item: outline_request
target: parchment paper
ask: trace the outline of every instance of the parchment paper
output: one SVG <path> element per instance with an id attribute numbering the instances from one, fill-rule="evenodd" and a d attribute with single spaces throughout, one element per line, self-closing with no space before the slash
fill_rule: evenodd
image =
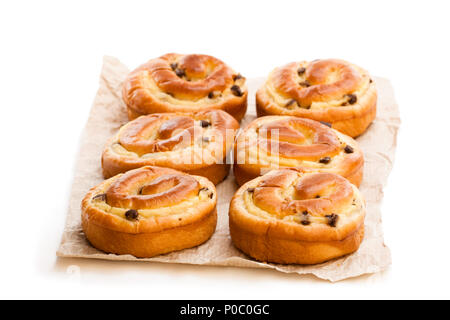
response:
<path id="1" fill-rule="evenodd" d="M 319 278 L 335 281 L 368 273 L 380 272 L 391 264 L 390 251 L 383 242 L 380 207 L 383 194 L 382 189 L 392 168 L 396 144 L 396 137 L 400 122 L 398 108 L 394 99 L 393 90 L 388 80 L 381 78 L 374 78 L 379 94 L 377 117 L 366 133 L 357 139 L 364 153 L 365 159 L 364 179 L 360 189 L 365 197 L 368 210 L 365 222 L 365 237 L 359 250 L 355 253 L 339 259 L 313 266 L 267 264 L 255 261 L 233 247 L 228 230 L 228 209 L 230 200 L 237 188 L 232 174 L 223 182 L 217 186 L 218 196 L 218 222 L 216 231 L 210 240 L 200 246 L 148 259 L 139 259 L 129 255 L 106 254 L 90 246 L 83 233 L 80 222 L 80 204 L 83 197 L 91 187 L 103 181 L 101 170 L 101 153 L 106 142 L 127 120 L 125 108 L 121 98 L 121 83 L 129 71 L 120 61 L 112 57 L 104 57 L 99 89 L 93 104 L 92 109 L 81 139 L 81 149 L 79 153 L 72 188 L 66 224 L 62 239 L 57 255 L 61 257 L 74 257 L 116 260 L 151 261 L 205 265 L 269 268 L 288 273 L 313 274 Z M 257 89 L 263 82 L 264 78 L 248 79 L 249 95 L 249 111 L 240 126 L 244 126 L 256 117 L 254 97 Z"/>

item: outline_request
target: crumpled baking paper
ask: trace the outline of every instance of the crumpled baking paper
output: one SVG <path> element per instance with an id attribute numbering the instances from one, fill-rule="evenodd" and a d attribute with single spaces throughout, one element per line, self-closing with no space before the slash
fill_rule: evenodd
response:
<path id="1" fill-rule="evenodd" d="M 112 57 L 104 57 L 103 66 L 100 78 L 100 86 L 94 101 L 87 124 L 83 131 L 72 188 L 65 228 L 57 255 L 63 257 L 91 258 L 112 260 L 151 261 L 170 263 L 243 267 L 268 268 L 287 273 L 312 274 L 319 278 L 335 281 L 384 270 L 391 264 L 390 249 L 384 244 L 383 237 L 380 207 L 383 195 L 383 187 L 392 168 L 396 146 L 396 138 L 400 123 L 399 113 L 390 82 L 382 78 L 374 78 L 379 93 L 377 117 L 366 132 L 357 139 L 364 153 L 365 158 L 364 179 L 360 188 L 366 200 L 368 209 L 365 222 L 365 237 L 358 251 L 345 257 L 314 266 L 284 265 L 258 262 L 242 253 L 232 245 L 228 227 L 228 210 L 231 197 L 238 188 L 231 172 L 228 178 L 217 186 L 218 198 L 218 221 L 216 231 L 210 240 L 200 246 L 147 259 L 141 259 L 128 255 L 106 254 L 92 247 L 87 241 L 81 228 L 80 209 L 81 200 L 90 188 L 100 183 L 103 179 L 101 169 L 101 155 L 106 142 L 122 125 L 128 121 L 125 106 L 121 98 L 122 82 L 129 71 L 120 61 Z M 241 124 L 242 128 L 256 117 L 254 97 L 257 89 L 263 82 L 264 78 L 248 79 L 249 97 L 249 106 L 247 114 Z"/>

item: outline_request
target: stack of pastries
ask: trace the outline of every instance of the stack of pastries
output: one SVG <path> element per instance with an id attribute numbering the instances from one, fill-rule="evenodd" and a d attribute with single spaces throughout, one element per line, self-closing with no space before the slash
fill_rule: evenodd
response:
<path id="1" fill-rule="evenodd" d="M 149 61 L 130 73 L 124 81 L 122 93 L 130 122 L 121 127 L 106 143 L 101 160 L 105 180 L 87 193 L 82 202 L 82 227 L 87 238 L 93 246 L 107 253 L 128 254 L 145 258 L 197 246 L 207 241 L 215 231 L 217 219 L 217 192 L 215 186 L 228 177 L 231 161 L 238 189 L 231 200 L 229 212 L 229 224 L 231 239 L 236 248 L 258 261 L 288 264 L 316 264 L 356 252 L 364 236 L 365 201 L 358 189 L 363 177 L 364 156 L 354 138 L 362 134 L 375 117 L 377 96 L 374 82 L 365 70 L 346 61 L 334 59 L 296 62 L 274 69 L 256 95 L 257 118 L 240 130 L 239 122 L 246 114 L 248 93 L 245 78 L 216 57 L 197 54 L 184 55 L 171 53 Z"/>

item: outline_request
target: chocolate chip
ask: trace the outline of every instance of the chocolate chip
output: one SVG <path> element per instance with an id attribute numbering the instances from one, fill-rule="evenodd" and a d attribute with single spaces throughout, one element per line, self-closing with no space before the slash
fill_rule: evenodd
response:
<path id="1" fill-rule="evenodd" d="M 306 70 L 306 68 L 302 67 L 300 67 L 297 71 L 297 72 L 299 76 L 304 74 Z"/>
<path id="2" fill-rule="evenodd" d="M 368 81 L 371 83 L 374 81 L 371 79 Z"/>
<path id="3" fill-rule="evenodd" d="M 210 190 L 206 187 L 202 187 L 204 188 L 199 189 L 198 195 L 201 195 L 199 194 L 203 191 L 207 192 Z M 211 198 L 212 198 L 212 193 L 208 196 Z"/>
<path id="4" fill-rule="evenodd" d="M 199 189 L 198 195 L 200 195 L 200 192 L 204 191 L 207 192 L 209 191 L 209 188 L 205 187 L 201 187 L 203 188 Z M 212 199 L 214 195 L 214 193 L 212 192 L 208 195 L 210 199 Z"/>
<path id="5" fill-rule="evenodd" d="M 315 199 L 316 198 L 320 198 L 320 195 L 316 195 Z"/>
<path id="6" fill-rule="evenodd" d="M 212 124 L 208 121 L 206 120 L 202 120 L 200 121 L 201 127 L 206 128 L 204 127 L 208 127 Z"/>
<path id="7" fill-rule="evenodd" d="M 243 95 L 243 93 L 240 87 L 236 85 L 233 85 L 231 88 L 232 93 L 237 96 L 239 97 Z"/>
<path id="8" fill-rule="evenodd" d="M 302 108 L 306 109 L 310 109 L 311 107 L 311 105 L 309 105 Z"/>
<path id="9" fill-rule="evenodd" d="M 347 97 L 349 98 L 348 103 L 351 104 L 351 105 L 356 103 L 357 101 L 357 96 L 353 94 L 348 94 Z"/>
<path id="10" fill-rule="evenodd" d="M 249 188 L 248 187 L 247 192 L 252 193 L 255 191 L 255 188 Z"/>
<path id="11" fill-rule="evenodd" d="M 296 100 L 294 99 L 289 100 L 286 104 L 285 107 L 289 107 L 293 105 L 295 102 L 296 104 Z"/>
<path id="12" fill-rule="evenodd" d="M 210 190 L 206 187 L 204 187 L 200 189 L 199 192 L 200 193 L 202 191 L 206 191 Z"/>
<path id="13" fill-rule="evenodd" d="M 177 69 L 178 65 L 177 63 L 171 63 L 170 66 L 173 71 L 175 71 Z"/>
<path id="14" fill-rule="evenodd" d="M 325 215 L 325 217 L 326 217 L 328 221 L 328 225 L 332 227 L 336 227 L 337 222 L 339 218 L 339 216 L 335 214 L 330 214 L 332 215 Z"/>
<path id="15" fill-rule="evenodd" d="M 302 213 L 301 224 L 307 226 L 305 225 L 310 225 L 311 222 L 309 220 L 309 216 L 307 211 L 303 211 Z"/>
<path id="16" fill-rule="evenodd" d="M 347 106 L 348 104 L 349 103 L 345 102 L 340 105 L 342 106 Z"/>
<path id="17" fill-rule="evenodd" d="M 332 126 L 332 124 L 324 121 L 321 121 L 319 122 L 331 128 Z"/>
<path id="18" fill-rule="evenodd" d="M 235 81 L 243 78 L 244 77 L 240 74 L 236 74 L 238 75 L 233 75 L 233 81 Z"/>
<path id="19" fill-rule="evenodd" d="M 349 154 L 354 152 L 354 150 L 350 145 L 346 145 L 346 147 L 344 149 L 345 152 Z"/>
<path id="20" fill-rule="evenodd" d="M 106 201 L 106 194 L 104 193 L 100 194 L 98 194 L 92 198 L 92 200 L 105 201 Z"/>
<path id="21" fill-rule="evenodd" d="M 323 157 L 325 158 L 321 158 L 319 161 L 320 163 L 327 164 L 331 161 L 331 158 L 329 157 Z"/>
<path id="22" fill-rule="evenodd" d="M 126 219 L 131 221 L 133 220 L 137 220 L 139 215 L 137 210 L 131 209 L 127 211 L 126 210 L 125 215 Z"/>
<path id="23" fill-rule="evenodd" d="M 184 70 L 182 69 L 177 68 L 175 71 L 176 75 L 181 78 L 182 77 L 186 75 Z"/>
<path id="24" fill-rule="evenodd" d="M 309 87 L 312 85 L 308 82 L 310 81 L 305 80 L 307 81 L 300 82 L 299 85 L 305 87 Z"/>
<path id="25" fill-rule="evenodd" d="M 209 92 L 208 94 L 208 98 L 210 99 L 214 98 L 214 93 L 213 92 Z"/>

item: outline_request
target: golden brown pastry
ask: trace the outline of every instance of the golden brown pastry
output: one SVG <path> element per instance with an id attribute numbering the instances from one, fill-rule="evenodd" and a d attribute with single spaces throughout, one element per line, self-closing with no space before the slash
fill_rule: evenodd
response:
<path id="1" fill-rule="evenodd" d="M 217 58 L 208 55 L 192 54 L 186 55 L 171 53 L 149 61 L 130 73 L 123 84 L 123 99 L 127 107 L 129 119 L 134 119 L 139 116 L 153 113 L 180 112 L 188 113 L 205 110 L 221 109 L 227 112 L 240 121 L 245 114 L 247 106 L 247 89 L 244 77 L 237 73 Z"/>
<path id="2" fill-rule="evenodd" d="M 148 165 L 152 165 L 172 168 L 191 174 L 204 176 L 216 184 L 223 180 L 228 174 L 230 166 L 226 161 L 226 157 L 232 147 L 235 134 L 240 125 L 233 117 L 221 110 L 195 112 L 191 115 L 175 113 L 154 114 L 140 117 L 124 125 L 108 142 L 102 156 L 103 176 L 107 178 L 126 171 Z"/>
<path id="3" fill-rule="evenodd" d="M 247 183 L 240 188 L 232 199 L 229 212 L 229 222 L 231 238 L 235 246 L 250 256 L 260 261 L 287 264 L 316 264 L 354 252 L 358 249 L 364 235 L 365 201 L 357 188 L 341 176 L 329 173 L 305 172 L 294 169 L 281 169 L 272 171 Z"/>
<path id="4" fill-rule="evenodd" d="M 363 155 L 355 140 L 319 122 L 313 120 L 289 116 L 266 116 L 254 120 L 239 134 L 235 146 L 234 173 L 237 183 L 240 185 L 275 168 L 292 167 L 311 171 L 328 172 L 338 174 L 346 178 L 359 187 L 363 176 Z"/>
<path id="5" fill-rule="evenodd" d="M 189 175 L 172 169 L 147 166 L 118 175 L 103 182 L 89 191 L 82 201 L 82 227 L 87 238 L 93 246 L 108 253 L 123 254 L 130 254 L 137 257 L 149 257 L 196 246 L 201 244 L 209 239 L 215 230 L 217 217 L 216 212 L 217 195 L 215 187 L 210 181 L 203 177 Z"/>
<path id="6" fill-rule="evenodd" d="M 375 85 L 366 70 L 342 60 L 330 59 L 321 60 L 294 62 L 278 68 L 270 73 L 265 83 L 257 92 L 256 96 L 257 112 L 258 116 L 273 115 L 286 115 L 297 116 L 330 123 L 333 128 L 352 137 L 358 136 L 365 131 L 376 115 L 377 94 Z"/>

